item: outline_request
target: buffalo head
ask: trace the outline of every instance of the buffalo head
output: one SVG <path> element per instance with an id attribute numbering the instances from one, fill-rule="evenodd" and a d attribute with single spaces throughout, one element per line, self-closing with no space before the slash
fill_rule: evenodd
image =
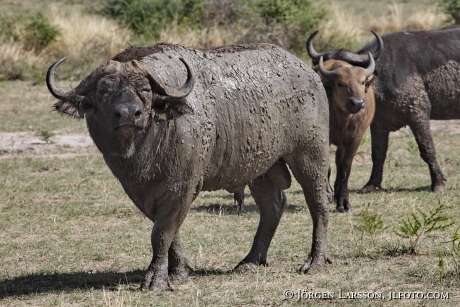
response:
<path id="1" fill-rule="evenodd" d="M 338 108 L 343 112 L 354 114 L 365 108 L 367 90 L 372 83 L 374 79 L 373 73 L 375 69 L 375 62 L 370 52 L 368 55 L 369 66 L 365 68 L 353 66 L 343 61 L 331 60 L 324 62 L 322 57 L 320 57 L 319 64 L 313 68 L 320 75 L 323 83 L 331 99 L 337 108 Z"/>
<path id="2" fill-rule="evenodd" d="M 194 77 L 190 67 L 184 60 L 180 58 L 187 70 L 187 79 L 184 85 L 180 88 L 171 87 L 165 84 L 149 65 L 136 60 L 125 62 L 111 61 L 97 68 L 74 89 L 67 91 L 56 85 L 54 76 L 56 68 L 66 59 L 64 58 L 51 65 L 48 71 L 46 81 L 50 93 L 59 100 L 54 106 L 57 111 L 78 118 L 86 118 L 88 126 L 102 135 L 120 138 L 131 137 L 144 130 L 151 119 L 172 119 L 176 114 L 184 113 L 187 108 L 183 100 L 191 93 L 194 85 Z"/>

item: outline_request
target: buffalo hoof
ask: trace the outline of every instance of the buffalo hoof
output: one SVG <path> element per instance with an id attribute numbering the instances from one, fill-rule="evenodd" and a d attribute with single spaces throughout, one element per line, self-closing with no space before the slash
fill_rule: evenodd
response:
<path id="1" fill-rule="evenodd" d="M 332 261 L 326 256 L 319 257 L 315 257 L 309 256 L 307 260 L 305 262 L 299 269 L 299 273 L 302 274 L 310 273 L 315 271 L 319 271 L 325 268 L 326 264 L 332 264 Z"/>
<path id="2" fill-rule="evenodd" d="M 445 185 L 443 184 L 436 184 L 436 186 L 435 184 L 433 188 L 432 186 L 432 191 L 435 192 L 440 193 L 444 192 L 445 188 Z"/>
<path id="3" fill-rule="evenodd" d="M 173 269 L 169 272 L 168 277 L 170 285 L 179 285 L 183 283 L 187 280 L 189 272 L 194 270 L 192 267 L 188 266 L 180 266 Z"/>
<path id="4" fill-rule="evenodd" d="M 247 273 L 256 273 L 258 269 L 258 265 L 254 263 L 246 263 L 240 262 L 234 269 L 235 272 L 242 273 L 242 274 Z"/>
<path id="5" fill-rule="evenodd" d="M 140 290 L 144 291 L 149 290 L 154 291 L 158 291 L 166 288 L 170 286 L 169 285 L 168 278 L 163 278 L 155 276 L 153 272 L 152 271 L 148 271 L 145 276 L 144 280 L 141 284 Z"/>
<path id="6" fill-rule="evenodd" d="M 352 210 L 351 205 L 347 205 L 349 206 L 337 206 L 336 209 L 339 213 L 344 213 L 351 212 Z"/>
<path id="7" fill-rule="evenodd" d="M 367 185 L 363 187 L 359 192 L 360 194 L 364 194 L 369 193 L 376 192 L 379 187 L 374 185 Z"/>

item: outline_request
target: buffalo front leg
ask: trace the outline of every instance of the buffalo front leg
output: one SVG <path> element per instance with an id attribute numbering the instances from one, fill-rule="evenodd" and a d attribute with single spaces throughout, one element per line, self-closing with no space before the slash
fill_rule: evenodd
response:
<path id="1" fill-rule="evenodd" d="M 348 181 L 351 171 L 353 159 L 356 153 L 360 143 L 361 137 L 357 136 L 353 142 L 344 146 L 339 146 L 337 150 L 336 157 L 342 158 L 339 160 L 336 159 L 337 169 L 337 175 L 335 195 L 336 203 L 337 205 L 336 210 L 342 213 L 351 211 L 351 205 L 349 199 Z"/>
<path id="2" fill-rule="evenodd" d="M 179 228 L 185 218 L 193 196 L 180 198 L 181 193 L 177 192 L 176 197 L 162 197 L 163 202 L 155 207 L 151 206 L 151 211 L 156 213 L 149 216 L 154 222 L 151 237 L 151 241 L 153 253 L 152 259 L 144 279 L 141 285 L 141 289 L 145 290 L 149 289 L 155 291 L 168 287 L 169 283 L 168 273 L 170 273 L 176 283 L 178 281 L 182 282 L 186 277 L 185 270 L 188 263 L 179 240 Z M 168 266 L 168 260 L 172 261 Z M 166 191 L 165 195 L 171 194 Z"/>
<path id="3" fill-rule="evenodd" d="M 260 211 L 260 216 L 259 225 L 250 251 L 246 257 L 235 267 L 235 270 L 243 273 L 249 271 L 255 271 L 259 265 L 267 265 L 267 254 L 269 246 L 274 235 L 284 210 L 286 202 L 286 197 L 283 191 L 265 175 L 257 178 L 250 183 L 249 186 L 252 196 Z"/>
<path id="4" fill-rule="evenodd" d="M 424 116 L 423 119 L 415 119 L 410 121 L 409 125 L 415 137 L 420 153 L 421 158 L 427 163 L 429 168 L 431 180 L 431 190 L 434 192 L 443 192 L 445 188 L 444 181 L 444 177 L 436 159 L 436 153 L 433 139 L 431 134 L 429 120 L 428 116 Z"/>
<path id="5" fill-rule="evenodd" d="M 373 123 L 371 126 L 371 135 L 372 155 L 372 159 L 373 165 L 371 175 L 369 180 L 366 184 L 360 191 L 360 193 L 366 193 L 375 192 L 379 187 L 380 189 L 383 177 L 383 170 L 388 148 L 389 136 L 389 131 L 383 130 Z"/>
<path id="6" fill-rule="evenodd" d="M 180 284 L 186 281 L 189 272 L 194 270 L 188 259 L 180 241 L 179 232 L 178 230 L 168 251 L 168 278 L 170 283 L 174 285 Z"/>

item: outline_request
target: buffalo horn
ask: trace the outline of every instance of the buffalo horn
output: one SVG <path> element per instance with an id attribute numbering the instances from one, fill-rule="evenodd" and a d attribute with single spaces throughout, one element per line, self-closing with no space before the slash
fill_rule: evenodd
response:
<path id="1" fill-rule="evenodd" d="M 64 100 L 69 97 L 71 93 L 66 91 L 58 86 L 57 85 L 55 81 L 55 76 L 54 78 L 56 68 L 64 61 L 67 59 L 63 58 L 51 65 L 47 72 L 46 81 L 47 86 L 50 92 L 55 98 L 59 99 Z"/>
<path id="2" fill-rule="evenodd" d="M 324 55 L 324 53 L 322 54 L 319 53 L 315 51 L 315 50 L 312 43 L 314 38 L 318 32 L 318 30 L 316 30 L 310 35 L 307 41 L 306 46 L 307 51 L 310 57 L 313 61 L 315 63 L 317 63 L 318 62 L 320 57 Z"/>
<path id="3" fill-rule="evenodd" d="M 325 79 L 329 80 L 335 76 L 335 70 L 329 71 L 324 67 L 323 62 L 323 58 L 324 57 L 320 56 L 318 67 L 321 74 Z"/>
<path id="4" fill-rule="evenodd" d="M 186 97 L 190 94 L 194 87 L 195 79 L 191 69 L 187 62 L 183 58 L 179 58 L 184 64 L 186 68 L 187 72 L 187 79 L 183 86 L 180 88 L 171 87 L 165 84 L 158 75 L 154 74 L 149 71 L 148 70 L 147 75 L 152 84 L 153 89 L 161 95 L 166 96 L 169 98 L 178 100 L 182 99 Z"/>
<path id="5" fill-rule="evenodd" d="M 366 75 L 366 76 L 370 76 L 374 73 L 375 67 L 375 62 L 371 53 L 369 52 L 368 51 L 368 56 L 369 66 L 365 69 Z"/>
<path id="6" fill-rule="evenodd" d="M 47 86 L 52 95 L 57 98 L 61 100 L 65 100 L 76 99 L 78 100 L 84 98 L 80 95 L 84 95 L 95 88 L 96 88 L 98 82 L 103 76 L 111 74 L 116 72 L 120 70 L 120 63 L 116 61 L 110 61 L 106 64 L 99 67 L 95 70 L 88 76 L 80 82 L 80 83 L 76 88 L 69 91 L 66 91 L 56 85 L 54 76 L 56 68 L 67 58 L 64 58 L 51 65 L 48 70 L 46 80 Z"/>

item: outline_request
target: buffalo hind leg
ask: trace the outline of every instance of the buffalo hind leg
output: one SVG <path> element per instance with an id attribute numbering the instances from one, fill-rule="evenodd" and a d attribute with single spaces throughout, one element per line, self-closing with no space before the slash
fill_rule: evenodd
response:
<path id="1" fill-rule="evenodd" d="M 419 148 L 421 158 L 427 163 L 429 168 L 431 179 L 431 190 L 434 192 L 443 192 L 445 188 L 444 181 L 444 177 L 436 159 L 436 153 L 433 139 L 431 134 L 429 122 L 429 118 L 424 117 L 422 120 L 416 119 L 410 121 L 409 125 L 414 135 Z"/>
<path id="2" fill-rule="evenodd" d="M 331 261 L 329 258 L 327 242 L 327 231 L 329 211 L 329 206 L 332 200 L 332 193 L 328 179 L 328 153 L 329 147 L 323 147 L 323 154 L 315 153 L 310 156 L 306 153 L 284 158 L 289 166 L 294 176 L 302 187 L 313 223 L 312 247 L 308 257 L 304 264 L 299 268 L 299 273 L 306 273 L 312 269 L 319 269 Z"/>
<path id="3" fill-rule="evenodd" d="M 267 175 L 263 175 L 250 182 L 249 186 L 252 196 L 260 211 L 260 216 L 259 225 L 250 251 L 246 257 L 235 267 L 235 270 L 242 273 L 250 271 L 252 272 L 256 271 L 259 265 L 267 265 L 267 254 L 269 246 L 274 235 L 284 210 L 286 202 L 286 197 L 282 189 L 272 182 Z"/>
<path id="4" fill-rule="evenodd" d="M 360 191 L 360 193 L 367 193 L 374 192 L 378 189 L 381 189 L 381 185 L 383 177 L 383 170 L 388 148 L 389 138 L 389 131 L 383 130 L 379 128 L 374 124 L 371 124 L 371 134 L 372 156 L 372 160 L 373 164 L 370 178 L 368 182 Z"/>

